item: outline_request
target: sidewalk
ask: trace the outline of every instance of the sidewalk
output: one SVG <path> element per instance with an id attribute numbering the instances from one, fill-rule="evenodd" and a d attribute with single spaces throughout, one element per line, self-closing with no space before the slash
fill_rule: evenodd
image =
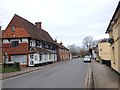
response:
<path id="1" fill-rule="evenodd" d="M 117 75 L 119 74 L 114 71 L 114 70 L 107 66 L 98 62 L 94 61 L 91 62 L 91 67 L 93 74 L 94 84 L 94 88 L 118 88 L 119 87 L 120 89 L 120 83 L 119 80 L 120 82 L 119 78 L 120 80 L 120 75 Z"/>
<path id="2" fill-rule="evenodd" d="M 57 62 L 52 63 L 54 64 L 49 64 L 44 66 L 34 67 L 23 67 L 22 66 L 21 71 L 9 73 L 2 73 L 2 80 L 16 76 L 20 75 L 34 71 L 38 70 L 42 68 L 50 66 L 56 64 L 54 63 L 59 63 Z M 0 77 L 0 79 L 1 79 L 1 78 Z"/>

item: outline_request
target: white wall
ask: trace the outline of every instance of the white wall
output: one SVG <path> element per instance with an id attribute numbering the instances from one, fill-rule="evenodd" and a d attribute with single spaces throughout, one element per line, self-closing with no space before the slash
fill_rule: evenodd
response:
<path id="1" fill-rule="evenodd" d="M 32 42 L 32 47 L 36 47 L 36 40 L 33 39 L 29 42 Z"/>
<path id="2" fill-rule="evenodd" d="M 23 43 L 28 43 L 28 39 L 26 38 L 22 38 L 22 42 L 21 41 L 21 39 L 10 39 L 10 43 L 8 39 L 3 39 L 3 44 L 10 44 L 12 40 L 13 41 L 19 41 L 19 43 Z"/>

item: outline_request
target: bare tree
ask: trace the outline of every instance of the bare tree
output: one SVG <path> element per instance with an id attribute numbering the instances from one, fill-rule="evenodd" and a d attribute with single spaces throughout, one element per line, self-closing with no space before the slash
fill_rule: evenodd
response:
<path id="1" fill-rule="evenodd" d="M 79 47 L 74 44 L 72 45 L 68 45 L 68 47 L 70 51 L 73 56 L 78 56 L 80 52 L 80 47 Z"/>
<path id="2" fill-rule="evenodd" d="M 93 41 L 94 41 L 92 37 L 90 36 L 88 36 L 84 38 L 83 41 L 83 45 L 88 49 L 90 49 L 93 45 Z"/>

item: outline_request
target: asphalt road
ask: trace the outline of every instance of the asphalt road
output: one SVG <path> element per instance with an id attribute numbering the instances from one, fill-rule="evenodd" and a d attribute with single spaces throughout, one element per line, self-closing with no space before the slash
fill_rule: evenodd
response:
<path id="1" fill-rule="evenodd" d="M 50 66 L 46 66 L 46 67 L 39 70 L 35 71 L 25 74 L 11 78 L 4 80 L 3 79 L 2 87 L 5 88 L 83 88 L 85 87 L 87 72 L 89 71 L 90 65 L 89 63 L 84 63 L 82 58 L 80 59 L 76 59 L 72 60 L 62 61 L 58 63 L 56 63 Z"/>

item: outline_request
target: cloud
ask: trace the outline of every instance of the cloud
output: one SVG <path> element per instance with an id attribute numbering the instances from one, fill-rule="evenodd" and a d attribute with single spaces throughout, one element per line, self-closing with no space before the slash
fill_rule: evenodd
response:
<path id="1" fill-rule="evenodd" d="M 33 23 L 34 23 L 37 21 L 41 21 L 43 29 L 44 29 L 50 33 L 50 34 L 53 38 L 58 37 L 59 37 L 59 41 L 63 40 L 63 43 L 65 43 L 65 45 L 76 44 L 80 44 L 82 43 L 82 39 L 87 36 L 91 36 L 95 39 L 100 39 L 106 37 L 108 37 L 108 35 L 105 35 L 105 31 L 112 16 L 114 12 L 119 0 L 2 0 L 0 4 L 0 10 L 1 8 L 0 16 L 1 14 L 0 19 L 2 23 L 0 23 L 1 24 L 3 29 L 5 29 L 5 28 L 15 13 L 19 15 Z"/>

